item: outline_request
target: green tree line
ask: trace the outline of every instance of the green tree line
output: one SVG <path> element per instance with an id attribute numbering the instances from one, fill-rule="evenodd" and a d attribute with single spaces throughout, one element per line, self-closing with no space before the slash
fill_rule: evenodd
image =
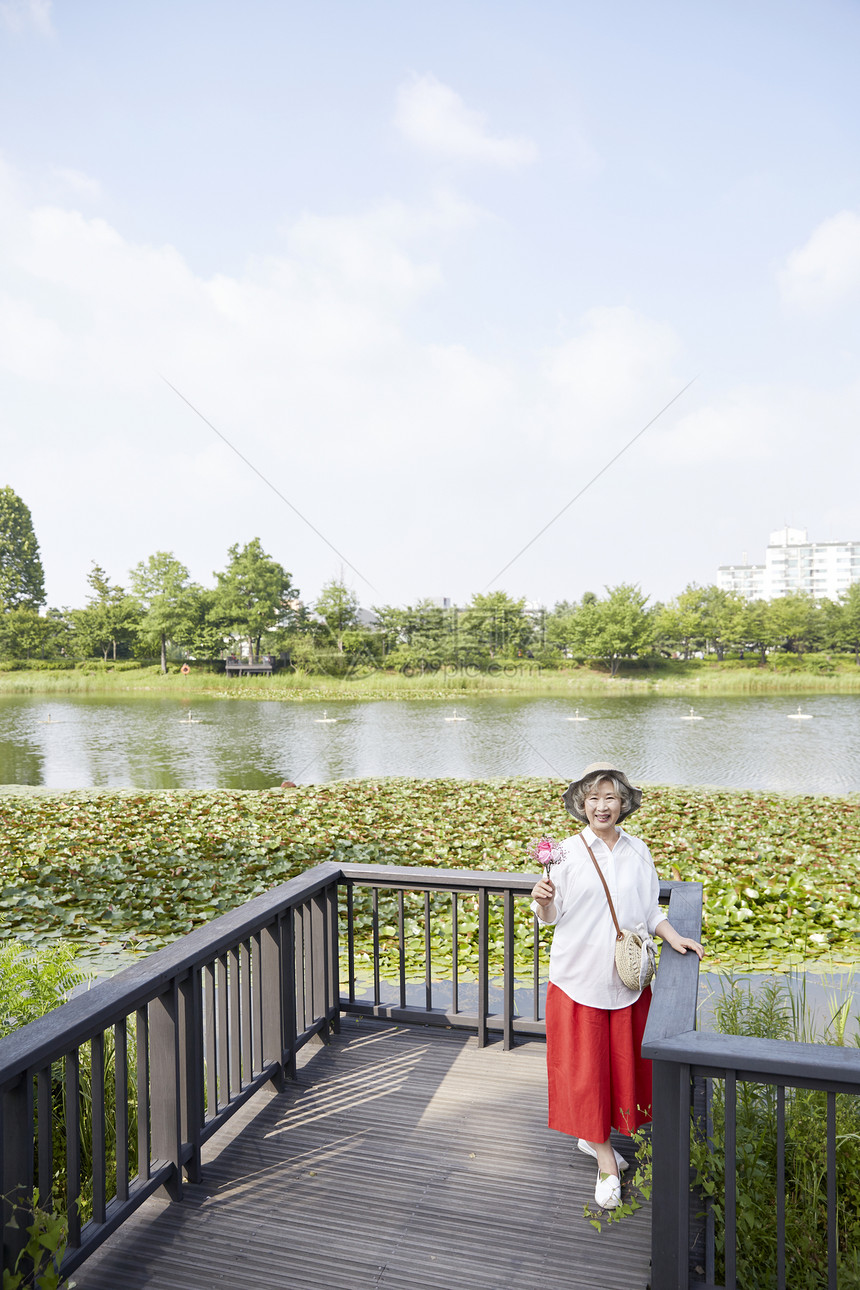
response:
<path id="1" fill-rule="evenodd" d="M 347 674 L 362 662 L 412 672 L 455 666 L 489 667 L 501 661 L 532 659 L 546 667 L 589 662 L 616 675 L 623 664 L 635 660 L 708 656 L 765 663 L 769 656 L 850 652 L 860 667 L 860 583 L 854 584 L 835 601 L 795 592 L 771 601 L 750 600 L 716 587 L 691 584 L 669 602 L 653 602 L 637 585 L 626 583 L 585 594 L 577 601 L 559 601 L 552 610 L 536 609 L 502 591 L 474 595 L 465 607 L 441 607 L 427 599 L 410 606 L 373 605 L 373 622 L 361 613 L 357 596 L 340 578 L 328 582 L 315 602 L 305 605 L 289 571 L 263 549 L 259 538 L 229 547 L 225 569 L 214 572 L 214 586 L 193 583 L 187 568 L 172 552 L 156 552 L 130 570 L 125 585 L 112 584 L 104 568 L 94 561 L 87 580 L 90 591 L 83 607 L 45 609 L 44 575 L 29 510 L 10 488 L 0 489 L 0 660 L 158 658 L 165 672 L 169 657 L 214 660 L 231 651 L 253 658 L 272 653 L 305 670 Z"/>

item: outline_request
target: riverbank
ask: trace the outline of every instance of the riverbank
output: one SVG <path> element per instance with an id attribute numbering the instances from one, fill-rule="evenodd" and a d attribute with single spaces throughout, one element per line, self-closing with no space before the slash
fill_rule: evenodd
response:
<path id="1" fill-rule="evenodd" d="M 617 677 L 582 666 L 558 669 L 522 661 L 491 665 L 489 669 L 444 667 L 434 672 L 407 674 L 395 671 L 359 669 L 347 676 L 328 676 L 284 670 L 270 676 L 226 677 L 224 673 L 195 664 L 186 676 L 173 664 L 165 676 L 156 665 L 89 663 L 68 668 L 0 670 L 0 697 L 19 695 L 91 695 L 122 694 L 295 702 L 413 701 L 503 696 L 562 698 L 566 697 L 658 694 L 668 697 L 833 693 L 860 693 L 860 671 L 851 658 L 830 659 L 812 655 L 803 665 L 784 655 L 778 661 L 756 668 L 745 666 L 741 661 L 675 660 L 637 668 L 632 664 Z"/>
<path id="2" fill-rule="evenodd" d="M 0 914 L 3 935 L 39 945 L 63 936 L 97 953 L 112 949 L 146 953 L 317 863 L 330 860 L 529 872 L 526 847 L 537 834 L 569 835 L 571 821 L 561 805 L 558 781 L 543 779 L 477 781 L 389 779 L 357 780 L 267 791 L 6 793 L 0 795 Z M 860 799 L 654 787 L 630 827 L 648 841 L 661 877 L 703 882 L 708 967 L 715 970 L 777 971 L 812 963 L 829 972 L 860 962 L 860 897 L 855 890 L 860 851 Z"/>

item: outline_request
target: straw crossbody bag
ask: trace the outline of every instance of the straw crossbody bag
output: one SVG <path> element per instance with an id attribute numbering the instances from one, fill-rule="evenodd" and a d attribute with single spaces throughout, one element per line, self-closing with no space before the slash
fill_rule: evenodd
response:
<path id="1" fill-rule="evenodd" d="M 650 983 L 656 971 L 656 947 L 644 924 L 639 924 L 638 930 L 621 929 L 606 880 L 590 846 L 582 833 L 582 838 L 603 885 L 616 931 L 615 958 L 616 968 L 623 984 L 631 990 L 642 990 Z"/>

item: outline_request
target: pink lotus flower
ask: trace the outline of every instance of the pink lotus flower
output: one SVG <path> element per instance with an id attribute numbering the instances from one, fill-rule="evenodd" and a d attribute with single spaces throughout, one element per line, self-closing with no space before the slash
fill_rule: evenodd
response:
<path id="1" fill-rule="evenodd" d="M 529 857 L 535 864 L 544 868 L 548 877 L 551 866 L 560 862 L 563 858 L 562 846 L 552 838 L 545 836 L 530 844 Z"/>

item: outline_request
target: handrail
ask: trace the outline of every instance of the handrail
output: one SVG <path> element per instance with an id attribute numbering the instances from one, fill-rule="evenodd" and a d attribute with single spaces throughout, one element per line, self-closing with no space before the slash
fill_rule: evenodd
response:
<path id="1" fill-rule="evenodd" d="M 431 890 L 448 891 L 452 890 L 473 891 L 483 888 L 499 894 L 509 890 L 521 895 L 529 895 L 536 881 L 535 875 L 510 872 L 448 869 L 432 866 L 403 866 L 345 863 L 340 866 L 342 878 L 370 885 L 418 890 L 426 888 Z"/>
<path id="2" fill-rule="evenodd" d="M 726 1288 L 735 1290 L 737 1225 L 735 1211 L 736 1091 L 739 1081 L 776 1086 L 777 1123 L 775 1137 L 778 1165 L 784 1179 L 786 1155 L 785 1090 L 801 1088 L 827 1092 L 827 1171 L 828 1285 L 837 1286 L 835 1095 L 841 1093 L 860 1095 L 860 1049 L 699 1031 L 695 1029 L 695 983 L 699 964 L 688 955 L 666 955 L 664 949 L 642 1051 L 653 1063 L 652 1180 L 652 1290 L 687 1290 L 694 1285 L 713 1290 L 713 1235 L 705 1252 L 705 1282 L 690 1280 L 691 1139 L 693 1081 L 703 1090 L 713 1078 L 726 1081 L 726 1190 L 723 1207 L 725 1216 Z M 700 938 L 695 923 L 696 884 L 687 884 L 677 904 L 670 903 L 669 917 L 679 931 Z M 776 1204 L 777 1254 L 776 1285 L 786 1290 L 785 1196 L 778 1187 Z"/>
<path id="3" fill-rule="evenodd" d="M 281 1088 L 284 1075 L 294 1073 L 297 1052 L 309 1039 L 337 1025 L 337 893 L 341 866 L 330 862 L 315 867 L 193 931 L 0 1041 L 0 1195 L 4 1209 L 0 1266 L 11 1266 L 26 1239 L 37 1173 L 41 1206 L 51 1209 L 56 1156 L 53 1128 L 57 1105 L 62 1108 L 69 1245 L 61 1268 L 65 1277 L 157 1188 L 176 1201 L 182 1197 L 182 1175 L 199 1182 L 201 1146 L 258 1088 L 270 1081 Z M 85 1143 L 82 1134 L 82 1077 L 91 1079 L 92 1132 Z M 82 1224 L 78 1203 L 84 1191 L 92 1191 L 91 1218 Z M 108 1140 L 114 1137 L 115 1177 L 108 1177 Z M 113 1050 L 114 1079 L 108 1083 L 107 1056 Z M 111 1089 L 115 1090 L 115 1116 L 108 1115 Z M 85 1176 L 82 1151 L 92 1156 Z"/>
<path id="4" fill-rule="evenodd" d="M 703 1031 L 689 1031 L 671 1037 L 650 1041 L 647 1046 L 647 1055 L 653 1059 L 695 1067 L 697 1074 L 720 1077 L 728 1070 L 733 1070 L 739 1078 L 765 1083 L 777 1082 L 795 1087 L 817 1088 L 826 1086 L 829 1090 L 857 1094 L 860 1083 L 860 1049 L 831 1045 L 741 1036 Z"/>
<path id="5" fill-rule="evenodd" d="M 0 1040 L 0 1196 L 5 1197 L 0 1264 L 13 1262 L 29 1224 L 37 1175 L 42 1206 L 52 1207 L 52 1181 L 58 1161 L 53 1133 L 55 1117 L 62 1116 L 69 1244 L 61 1270 L 66 1277 L 149 1196 L 159 1189 L 173 1200 L 182 1199 L 182 1178 L 199 1181 L 202 1144 L 261 1086 L 295 1074 L 297 1051 L 315 1035 L 325 1039 L 344 1011 L 368 1011 L 417 1022 L 464 1026 L 477 1031 L 480 1045 L 492 1029 L 501 1030 L 505 1047 L 513 1045 L 515 1031 L 538 1036 L 546 1032 L 540 1010 L 546 967 L 540 957 L 537 920 L 519 906 L 534 928 L 532 1017 L 518 1015 L 515 994 L 515 902 L 530 896 L 533 874 L 326 862 L 255 898 L 93 986 L 59 1008 Z M 380 889 L 389 888 L 402 913 L 408 892 L 424 893 L 426 1006 L 386 1007 L 376 996 L 370 1004 L 355 998 L 352 981 L 353 919 L 357 890 L 370 888 L 374 946 L 379 951 Z M 477 956 L 477 1007 L 459 1008 L 455 973 L 453 1006 L 433 1007 L 429 915 L 442 892 L 451 897 L 456 955 L 458 902 L 477 897 L 478 931 L 469 953 Z M 691 999 L 689 964 L 663 951 L 652 1011 L 654 1035 L 671 1031 L 671 1012 Z M 493 927 L 502 929 L 503 1010 L 493 1012 L 487 998 L 493 965 L 489 938 Z M 674 922 L 688 916 L 687 884 L 663 883 L 660 892 Z M 91 1138 L 82 1140 L 83 1076 L 89 1078 L 93 1113 Z M 77 1209 L 82 1190 L 92 1191 L 91 1216 L 82 1222 Z M 351 968 L 347 996 L 341 997 L 340 949 Z M 401 1001 L 405 1006 L 405 954 L 401 919 L 400 960 Z M 339 893 L 343 892 L 344 945 L 339 945 Z M 378 996 L 379 959 L 374 964 Z M 92 1164 L 81 1164 L 84 1149 Z"/>
<path id="6" fill-rule="evenodd" d="M 70 1047 L 84 1041 L 139 1008 L 166 989 L 168 985 L 204 962 L 210 961 L 260 928 L 267 920 L 312 897 L 341 877 L 341 865 L 326 861 L 222 915 L 81 992 L 60 1007 L 0 1039 L 0 1091 L 27 1070 L 57 1059 Z"/>

